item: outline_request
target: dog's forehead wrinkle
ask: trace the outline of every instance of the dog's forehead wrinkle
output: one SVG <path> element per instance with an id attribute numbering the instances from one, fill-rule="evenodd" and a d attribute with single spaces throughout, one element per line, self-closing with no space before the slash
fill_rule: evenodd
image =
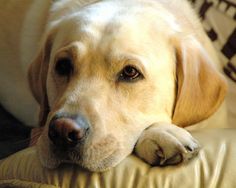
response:
<path id="1" fill-rule="evenodd" d="M 136 29 L 135 33 L 140 33 L 137 30 L 137 25 L 139 22 L 139 29 L 146 28 L 142 25 L 155 25 L 151 23 L 160 24 L 164 24 L 163 22 L 173 28 L 164 32 L 166 33 L 180 30 L 178 24 L 170 13 L 165 11 L 165 14 L 158 14 L 158 11 L 149 11 L 155 3 L 148 2 L 142 1 L 137 1 L 135 7 L 131 6 L 129 1 L 122 1 L 114 3 L 113 1 L 107 1 L 102 1 L 85 7 L 81 10 L 77 4 L 78 8 L 75 6 L 74 10 L 71 10 L 71 13 L 67 13 L 66 16 L 57 19 L 51 22 L 52 24 L 59 23 L 64 19 L 68 21 L 68 20 L 72 19 L 75 21 L 72 23 L 77 23 L 78 27 L 80 27 L 80 35 L 85 37 L 88 36 L 92 41 L 94 46 L 100 44 L 99 39 L 105 41 L 103 36 L 107 36 L 110 33 L 117 33 L 121 26 L 129 28 L 129 25 L 134 25 Z M 162 10 L 160 12 L 164 11 L 162 7 L 157 7 Z"/>
<path id="2" fill-rule="evenodd" d="M 152 16 L 143 14 L 141 4 L 140 5 L 140 10 L 136 7 L 133 12 L 132 7 L 125 7 L 123 2 L 113 7 L 112 3 L 110 1 L 98 3 L 90 6 L 81 11 L 76 12 L 69 16 L 70 18 L 65 18 L 68 20 L 72 19 L 77 21 L 71 23 L 70 27 L 72 31 L 75 29 L 79 31 L 79 35 L 74 37 L 73 31 L 70 36 L 75 40 L 79 40 L 83 41 L 88 50 L 92 47 L 94 51 L 99 50 L 104 54 L 107 54 L 112 51 L 113 52 L 123 47 L 132 51 L 136 49 L 140 46 L 154 46 L 149 42 L 154 42 L 150 39 L 150 35 L 158 35 L 158 33 L 146 33 L 151 31 L 148 29 L 153 21 L 154 20 L 146 19 L 142 18 Z M 122 37 L 124 33 L 131 35 L 128 42 Z M 136 36 L 147 36 L 141 38 Z M 63 31 L 64 35 L 68 32 Z M 69 37 L 64 36 L 65 39 Z M 167 21 L 170 19 L 166 19 Z M 127 43 L 127 45 L 124 44 Z"/>
<path id="3" fill-rule="evenodd" d="M 115 24 L 119 25 L 120 22 L 128 26 L 130 24 L 137 22 L 141 22 L 143 24 L 149 24 L 153 25 L 156 24 L 167 25 L 171 28 L 168 32 L 180 32 L 181 28 L 173 15 L 169 12 L 168 12 L 161 6 L 156 7 L 155 3 L 142 1 L 138 2 L 137 0 L 135 7 L 134 5 L 128 1 L 121 1 L 113 5 L 112 1 L 107 1 L 107 3 L 102 2 L 91 6 L 89 11 L 84 14 L 91 23 L 96 23 L 101 25 L 102 23 L 106 25 L 107 32 L 112 28 L 118 29 L 114 26 Z M 155 5 L 155 11 L 153 11 L 154 7 Z M 111 25 L 111 27 L 107 26 Z"/>

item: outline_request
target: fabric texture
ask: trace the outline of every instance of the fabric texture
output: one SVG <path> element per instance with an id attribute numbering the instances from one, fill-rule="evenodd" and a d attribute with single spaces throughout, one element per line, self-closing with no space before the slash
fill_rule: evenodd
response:
<path id="1" fill-rule="evenodd" d="M 220 52 L 219 54 L 222 64 L 224 72 L 230 79 L 236 83 L 236 0 L 189 0 L 193 5 L 197 13 L 198 12 L 202 22 L 203 26 L 207 33 L 209 37 L 212 41 L 217 50 Z"/>
<path id="2" fill-rule="evenodd" d="M 101 173 L 92 173 L 80 168 L 79 166 L 66 164 L 55 170 L 49 170 L 42 167 L 37 157 L 35 147 L 28 148 L 13 155 L 4 160 L 0 161 L 0 187 L 22 187 L 27 188 L 32 187 L 49 188 L 47 187 L 76 188 L 112 188 L 155 188 L 167 188 L 171 187 L 192 188 L 212 188 L 219 187 L 223 188 L 236 187 L 236 181 L 235 177 L 236 173 L 236 168 L 233 167 L 236 165 L 236 149 L 235 145 L 236 141 L 236 129 L 213 129 L 209 130 L 202 130 L 197 132 L 193 132 L 193 136 L 198 139 L 202 147 L 198 156 L 186 164 L 166 167 L 152 167 L 138 158 L 132 155 L 123 160 L 119 165 L 112 169 Z"/>
<path id="3" fill-rule="evenodd" d="M 227 106 L 228 110 L 228 118 L 230 127 L 236 127 L 236 1 L 234 0 L 189 0 L 193 5 L 196 11 L 199 15 L 203 25 L 203 27 L 211 40 L 213 44 L 218 52 L 222 65 L 222 70 L 227 78 L 228 84 L 229 85 L 228 89 L 228 93 L 226 97 Z"/>

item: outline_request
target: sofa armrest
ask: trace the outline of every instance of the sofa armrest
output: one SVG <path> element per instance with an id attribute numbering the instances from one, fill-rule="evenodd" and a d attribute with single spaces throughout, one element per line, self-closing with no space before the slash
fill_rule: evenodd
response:
<path id="1" fill-rule="evenodd" d="M 32 147 L 21 151 L 5 159 L 0 161 L 0 187 L 58 187 L 74 187 L 72 188 L 78 187 L 83 188 L 87 187 L 116 188 L 129 188 L 133 187 L 138 188 L 149 187 L 147 188 L 156 187 L 187 187 L 191 188 L 196 187 L 236 187 L 236 177 L 235 179 L 236 169 L 234 166 L 236 165 L 236 129 L 213 129 L 211 130 L 204 130 L 192 132 L 193 136 L 198 139 L 202 147 L 198 156 L 187 163 L 175 166 L 163 167 L 152 167 L 133 155 L 131 155 L 124 160 L 116 167 L 104 172 L 98 173 L 89 172 L 76 165 L 65 164 L 54 170 L 49 170 L 42 167 L 38 159 L 35 147 Z"/>

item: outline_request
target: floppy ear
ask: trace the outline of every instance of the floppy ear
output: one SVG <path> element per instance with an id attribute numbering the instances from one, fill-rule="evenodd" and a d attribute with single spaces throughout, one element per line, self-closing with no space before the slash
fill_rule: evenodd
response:
<path id="1" fill-rule="evenodd" d="M 28 72 L 28 77 L 30 88 L 33 94 L 33 95 L 39 104 L 40 106 L 39 122 L 39 126 L 44 126 L 46 122 L 47 116 L 50 110 L 49 108 L 47 95 L 46 88 L 46 82 L 48 69 L 49 61 L 49 57 L 51 46 L 49 40 L 47 40 L 42 47 L 34 60 L 30 66 Z"/>
<path id="2" fill-rule="evenodd" d="M 201 121 L 207 118 L 215 112 L 223 100 L 226 92 L 227 88 L 226 82 L 223 77 L 216 69 L 212 61 L 205 50 L 198 41 L 194 38 L 189 37 L 189 38 L 183 40 L 176 43 L 177 61 L 177 68 L 176 72 L 177 76 L 177 93 L 175 106 L 173 116 L 173 123 L 179 126 L 184 127 Z"/>

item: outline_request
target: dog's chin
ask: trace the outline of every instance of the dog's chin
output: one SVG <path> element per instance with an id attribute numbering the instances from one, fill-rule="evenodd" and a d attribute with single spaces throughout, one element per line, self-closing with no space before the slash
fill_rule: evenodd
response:
<path id="1" fill-rule="evenodd" d="M 105 171 L 115 166 L 122 160 L 132 152 L 132 149 L 127 150 L 121 149 L 118 143 L 113 140 L 113 142 L 111 141 L 109 145 L 105 146 L 100 142 L 93 147 L 88 147 L 88 148 L 78 152 L 76 149 L 68 151 L 57 151 L 55 148 L 53 149 L 51 144 L 43 142 L 44 139 L 40 138 L 37 147 L 37 151 L 41 164 L 46 168 L 50 169 L 54 169 L 58 167 L 62 164 L 76 164 L 81 167 L 90 171 L 97 172 Z"/>

